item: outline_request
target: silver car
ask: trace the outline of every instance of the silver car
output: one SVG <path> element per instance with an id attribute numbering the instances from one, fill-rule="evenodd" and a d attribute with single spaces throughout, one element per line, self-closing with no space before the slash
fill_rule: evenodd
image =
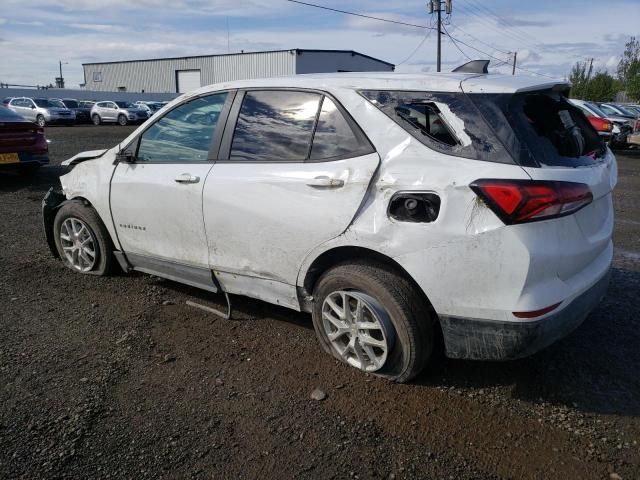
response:
<path id="1" fill-rule="evenodd" d="M 92 107 L 91 114 L 91 119 L 95 126 L 104 123 L 117 123 L 124 126 L 130 123 L 141 123 L 145 121 L 149 118 L 149 114 L 144 110 L 128 102 L 122 101 L 102 101 L 97 103 Z"/>
<path id="2" fill-rule="evenodd" d="M 6 106 L 23 117 L 36 123 L 42 127 L 49 124 L 64 124 L 73 125 L 76 120 L 75 113 L 69 109 L 61 102 L 57 100 L 42 98 L 38 98 L 17 97 L 11 99 Z"/>

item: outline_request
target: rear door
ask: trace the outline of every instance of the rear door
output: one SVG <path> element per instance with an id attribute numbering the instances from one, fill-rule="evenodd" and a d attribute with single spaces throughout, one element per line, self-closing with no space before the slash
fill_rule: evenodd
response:
<path id="1" fill-rule="evenodd" d="M 370 181 L 379 163 L 379 157 L 362 132 L 336 100 L 320 92 L 293 90 L 251 90 L 237 94 L 226 129 L 220 156 L 208 177 L 204 189 L 204 215 L 208 241 L 210 265 L 231 283 L 237 285 L 235 291 L 278 303 L 277 290 L 295 292 L 296 277 L 303 259 L 313 248 L 342 233 L 350 224 L 363 199 Z M 256 279 L 263 286 L 247 292 L 236 281 L 244 276 Z M 234 291 L 234 285 L 226 285 L 227 290 Z"/>

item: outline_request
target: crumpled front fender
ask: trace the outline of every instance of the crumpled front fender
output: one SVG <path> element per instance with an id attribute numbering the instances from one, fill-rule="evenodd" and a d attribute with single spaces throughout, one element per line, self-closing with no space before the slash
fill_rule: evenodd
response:
<path id="1" fill-rule="evenodd" d="M 55 242 L 53 229 L 55 216 L 57 211 L 67 200 L 61 190 L 51 187 L 43 199 L 42 204 L 43 225 L 44 227 L 45 238 L 50 250 L 54 257 L 59 258 L 59 254 Z"/>

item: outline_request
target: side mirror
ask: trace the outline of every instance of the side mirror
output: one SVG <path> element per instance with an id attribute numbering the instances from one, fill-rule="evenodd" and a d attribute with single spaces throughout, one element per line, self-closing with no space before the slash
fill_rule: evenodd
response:
<path id="1" fill-rule="evenodd" d="M 121 150 L 116 154 L 115 163 L 119 163 L 123 162 L 128 163 L 135 163 L 136 158 L 134 154 L 132 152 L 125 150 Z"/>
<path id="2" fill-rule="evenodd" d="M 34 109 L 37 108 L 33 105 L 32 104 L 30 108 L 32 109 Z"/>

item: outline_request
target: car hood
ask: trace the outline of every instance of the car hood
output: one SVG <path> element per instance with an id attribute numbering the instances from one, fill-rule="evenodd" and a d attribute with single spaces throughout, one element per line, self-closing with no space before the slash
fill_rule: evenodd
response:
<path id="1" fill-rule="evenodd" d="M 100 157 L 106 153 L 109 149 L 104 149 L 100 150 L 95 150 L 87 151 L 79 153 L 67 160 L 61 162 L 61 165 L 68 166 L 72 166 L 85 161 L 95 159 Z"/>

